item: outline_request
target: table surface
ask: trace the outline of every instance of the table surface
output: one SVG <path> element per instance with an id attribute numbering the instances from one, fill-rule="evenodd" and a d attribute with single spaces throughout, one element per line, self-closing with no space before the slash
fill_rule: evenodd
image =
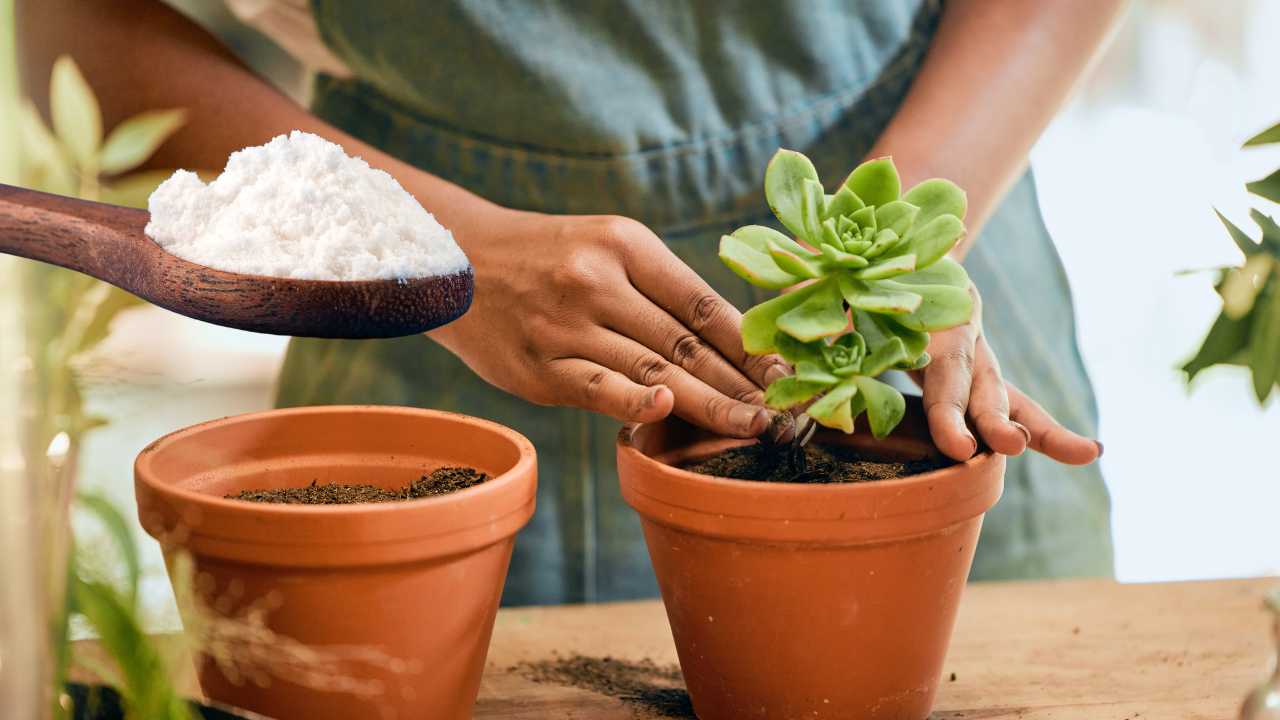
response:
<path id="1" fill-rule="evenodd" d="M 1262 595 L 1276 582 L 1275 578 L 1130 585 L 1101 580 L 971 584 L 964 596 L 932 720 L 975 720 L 980 718 L 1189 720 L 1234 718 L 1243 695 L 1266 677 L 1271 657 L 1270 622 L 1262 607 Z M 638 714 L 618 700 L 588 691 L 529 680 L 513 667 L 522 662 L 576 654 L 674 663 L 677 658 L 660 601 L 505 609 L 498 616 L 475 717 L 490 720 L 541 720 L 548 718 L 630 719 Z M 99 649 L 86 642 L 76 652 L 96 653 Z"/>

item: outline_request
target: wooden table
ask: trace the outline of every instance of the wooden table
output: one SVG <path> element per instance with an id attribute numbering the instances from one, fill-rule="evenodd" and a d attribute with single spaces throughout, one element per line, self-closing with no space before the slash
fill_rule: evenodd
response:
<path id="1" fill-rule="evenodd" d="M 972 720 L 996 718 L 1053 719 L 1222 720 L 1235 717 L 1242 696 L 1267 675 L 1271 655 L 1270 622 L 1261 605 L 1262 592 L 1278 583 L 1275 579 L 1127 585 L 1102 580 L 972 584 L 965 593 L 933 720 Z M 574 654 L 674 662 L 676 657 L 661 603 L 650 602 L 507 609 L 500 612 L 474 717 L 487 720 L 628 719 L 635 716 L 631 708 L 614 699 L 583 690 L 533 682 L 510 668 L 520 662 Z"/>

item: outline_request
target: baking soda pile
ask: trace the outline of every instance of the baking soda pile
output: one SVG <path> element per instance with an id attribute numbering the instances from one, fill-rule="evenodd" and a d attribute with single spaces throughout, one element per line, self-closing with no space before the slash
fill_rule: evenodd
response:
<path id="1" fill-rule="evenodd" d="M 465 270 L 470 264 L 450 233 L 388 174 L 346 154 L 341 147 L 313 134 L 298 131 L 279 136 L 264 145 L 232 153 L 222 174 L 207 186 L 192 172 L 179 170 L 157 188 L 148 201 L 151 217 L 145 233 L 170 253 L 211 268 L 240 273 L 311 280 L 362 280 L 438 276 Z"/>

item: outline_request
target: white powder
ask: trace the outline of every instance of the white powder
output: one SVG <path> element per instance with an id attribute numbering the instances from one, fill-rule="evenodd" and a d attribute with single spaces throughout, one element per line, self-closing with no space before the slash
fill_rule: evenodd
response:
<path id="1" fill-rule="evenodd" d="M 145 233 L 170 253 L 212 268 L 240 273 L 303 279 L 348 280 L 407 278 L 441 275 L 464 270 L 470 264 L 450 233 L 387 173 L 370 167 L 364 160 L 347 156 L 340 146 L 309 133 L 298 131 L 279 136 L 264 145 L 233 152 L 222 174 L 207 186 L 192 172 L 177 170 L 149 198 L 150 219 Z"/>

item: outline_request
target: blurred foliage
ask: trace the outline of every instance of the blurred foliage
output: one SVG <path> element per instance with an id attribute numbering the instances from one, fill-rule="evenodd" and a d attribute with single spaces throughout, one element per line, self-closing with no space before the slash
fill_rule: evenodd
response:
<path id="1" fill-rule="evenodd" d="M 110 666 L 91 669 L 118 687 L 130 718 L 167 720 L 191 716 L 174 691 L 166 661 L 146 638 L 136 605 L 140 569 L 129 523 L 104 498 L 83 497 L 79 505 L 96 517 L 113 541 L 126 576 L 116 581 L 109 570 L 85 561 L 84 550 L 69 550 L 69 508 L 82 436 L 106 420 L 86 414 L 77 367 L 86 354 L 108 336 L 112 321 L 121 313 L 143 304 L 140 299 L 88 276 L 43 263 L 20 263 L 24 343 L 30 354 L 29 375 L 23 385 L 26 414 L 21 435 L 26 464 L 37 488 L 47 556 L 54 657 L 52 686 L 59 689 L 70 661 L 69 619 L 81 615 L 96 632 L 112 660 Z M 19 183 L 33 189 L 141 208 L 168 172 L 136 171 L 186 121 L 184 110 L 149 111 L 133 116 L 105 133 L 98 101 L 73 59 L 62 55 L 53 65 L 50 88 L 51 130 L 30 100 L 19 100 L 17 114 Z M 56 718 L 66 713 L 64 703 L 55 697 L 53 712 Z"/>
<path id="2" fill-rule="evenodd" d="M 1269 216 L 1254 208 L 1249 215 L 1261 232 L 1260 240 L 1255 240 L 1219 212 L 1218 216 L 1244 257 L 1242 265 L 1218 269 L 1216 288 L 1223 301 L 1222 311 L 1195 356 L 1182 367 L 1189 383 L 1203 369 L 1216 365 L 1233 365 L 1247 367 L 1251 372 L 1255 394 L 1260 404 L 1265 403 L 1280 381 L 1280 226 Z M 1280 202 L 1280 169 L 1265 178 L 1245 184 L 1248 191 L 1273 202 Z M 1280 144 L 1280 123 L 1247 140 L 1245 147 Z"/>

